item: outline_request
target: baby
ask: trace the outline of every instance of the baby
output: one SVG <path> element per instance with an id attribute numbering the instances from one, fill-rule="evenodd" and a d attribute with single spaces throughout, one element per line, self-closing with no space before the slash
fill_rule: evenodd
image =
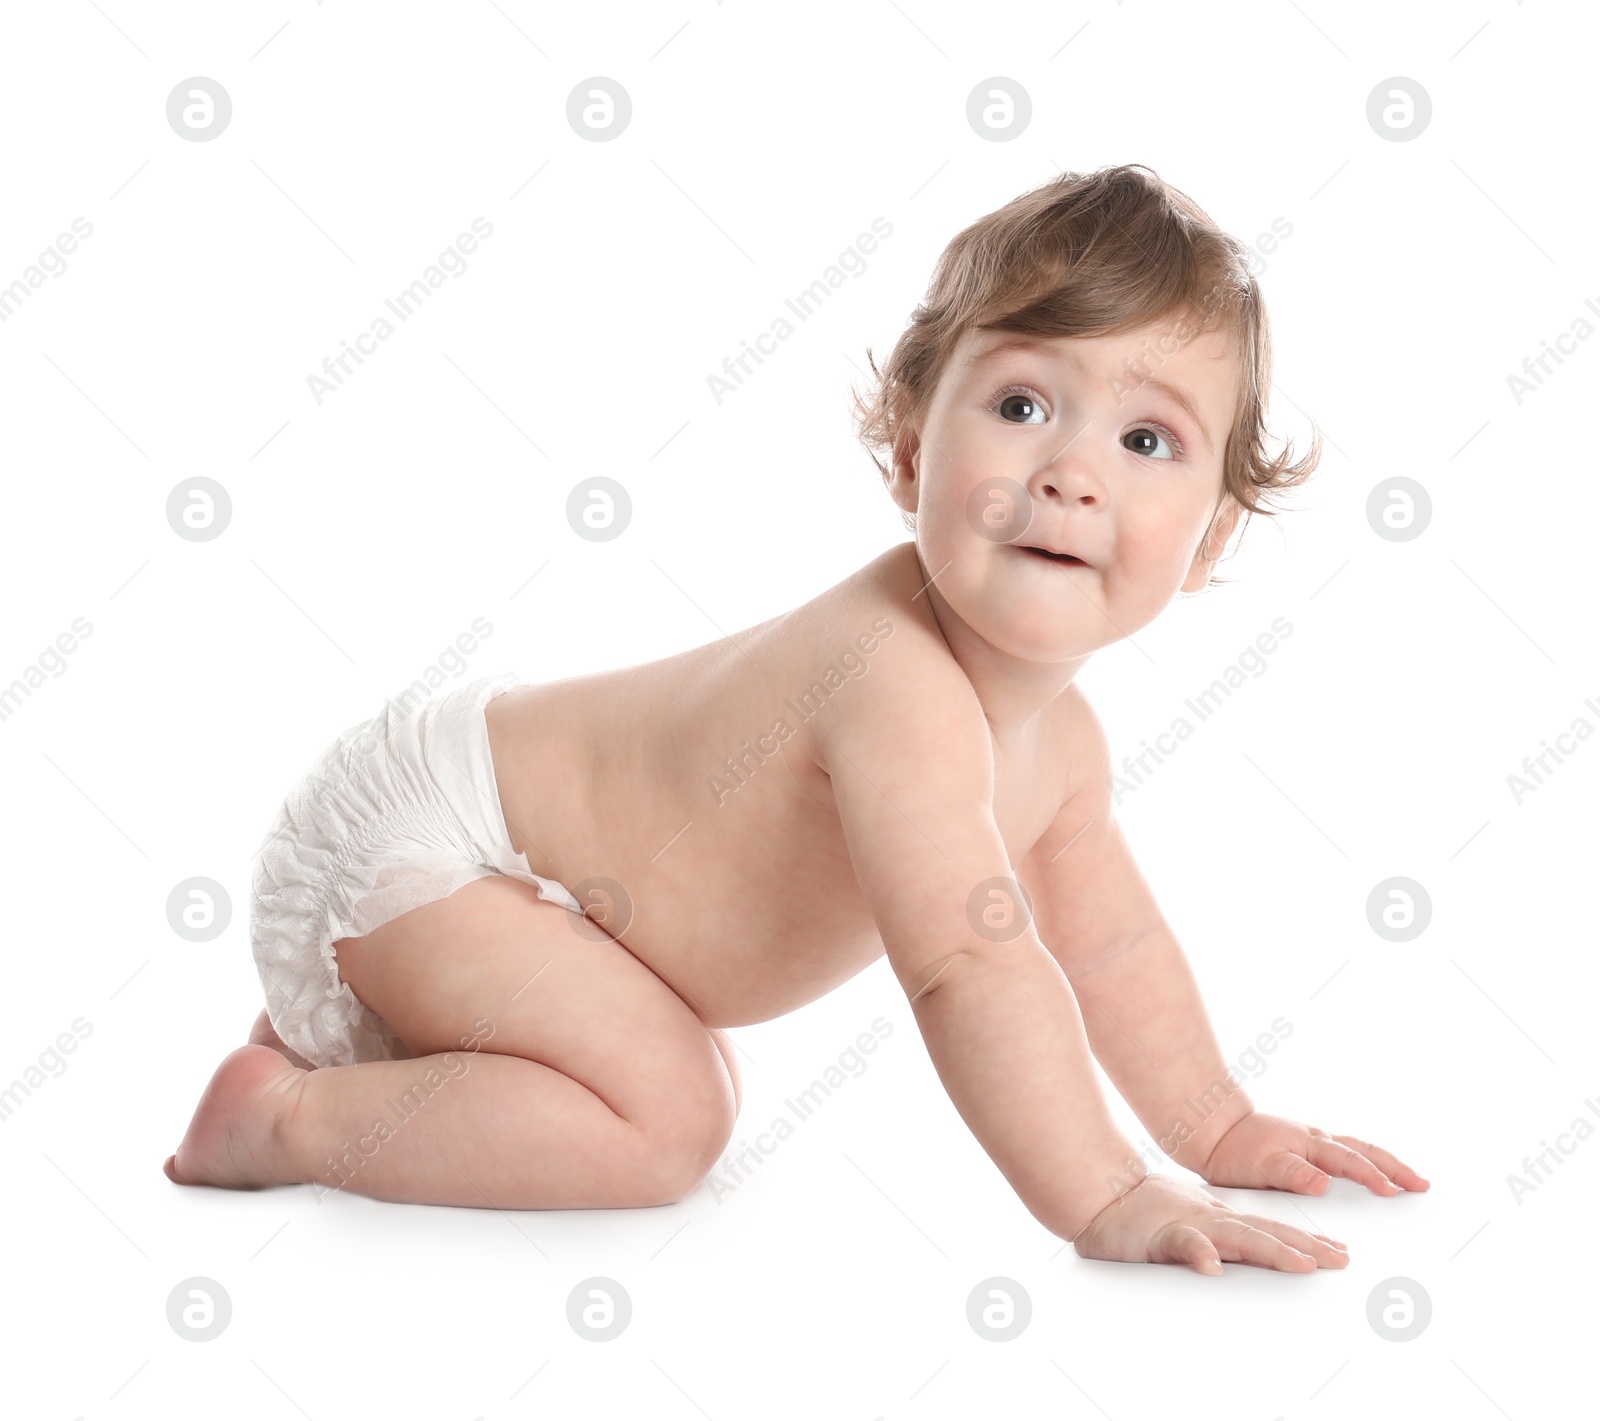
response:
<path id="1" fill-rule="evenodd" d="M 1340 1176 L 1387 1196 L 1429 1184 L 1383 1148 L 1258 1111 L 1229 1075 L 1187 962 L 1114 821 L 1107 736 L 1074 680 L 1093 652 L 1143 628 L 1179 593 L 1203 590 L 1241 516 L 1312 474 L 1319 447 L 1297 464 L 1264 452 L 1270 328 L 1245 248 L 1145 167 L 1064 175 L 969 226 L 943 252 L 926 298 L 858 408 L 861 433 L 914 536 L 787 615 L 654 663 L 543 684 L 490 676 L 429 701 L 403 696 L 338 738 L 284 804 L 255 864 L 250 934 L 268 1005 L 253 1033 L 218 1066 L 165 1173 L 177 1183 L 248 1187 L 303 1183 L 396 1201 L 520 1209 L 654 1206 L 679 1200 L 704 1179 L 730 1140 L 741 1099 L 730 1027 L 766 1021 L 815 1000 L 886 953 L 951 1101 L 1033 1215 L 1089 1259 L 1180 1264 L 1215 1275 L 1225 1260 L 1301 1272 L 1346 1265 L 1344 1244 L 1225 1204 L 1187 1178 L 1147 1172 L 1096 1088 L 1091 1052 L 1167 1155 L 1211 1185 L 1322 1194 Z"/>

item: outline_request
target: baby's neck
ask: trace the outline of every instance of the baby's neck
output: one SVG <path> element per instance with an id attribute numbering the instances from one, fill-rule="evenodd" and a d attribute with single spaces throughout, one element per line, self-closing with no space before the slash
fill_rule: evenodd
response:
<path id="1" fill-rule="evenodd" d="M 960 619 L 943 598 L 935 595 L 929 605 L 950 652 L 972 685 L 997 740 L 1029 733 L 1040 715 L 1070 687 L 1092 652 L 1061 662 L 1028 662 L 999 650 Z"/>

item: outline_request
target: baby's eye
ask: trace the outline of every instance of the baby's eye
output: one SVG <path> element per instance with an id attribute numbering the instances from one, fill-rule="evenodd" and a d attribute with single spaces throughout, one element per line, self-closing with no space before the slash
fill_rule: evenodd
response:
<path id="1" fill-rule="evenodd" d="M 995 406 L 1002 418 L 1010 422 L 1022 424 L 1038 424 L 1046 422 L 1045 412 L 1039 402 L 1026 392 L 1015 391 L 1005 393 Z"/>
<path id="2" fill-rule="evenodd" d="M 1175 459 L 1176 455 L 1163 432 L 1153 427 L 1146 426 L 1129 432 L 1124 438 L 1124 446 L 1136 452 L 1155 458 Z M 1129 445 L 1127 441 L 1131 439 L 1140 440 L 1139 445 Z M 1164 447 L 1167 451 L 1164 455 L 1157 451 Z M 1174 437 L 1171 444 L 1177 444 Z"/>

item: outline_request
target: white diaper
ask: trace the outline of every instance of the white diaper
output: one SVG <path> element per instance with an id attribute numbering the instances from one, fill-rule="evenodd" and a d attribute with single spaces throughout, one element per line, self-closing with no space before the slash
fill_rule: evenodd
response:
<path id="1" fill-rule="evenodd" d="M 343 731 L 286 799 L 254 862 L 250 919 L 251 943 L 271 1023 L 283 1042 L 318 1067 L 411 1057 L 391 1028 L 340 980 L 332 943 L 346 937 L 365 935 L 405 912 L 448 895 L 470 881 L 499 872 L 536 886 L 540 897 L 580 913 L 582 908 L 562 884 L 532 873 L 527 858 L 510 844 L 494 773 L 483 708 L 491 698 L 524 682 L 510 673 L 482 678 L 420 705 L 412 694 L 391 698 L 376 717 Z"/>

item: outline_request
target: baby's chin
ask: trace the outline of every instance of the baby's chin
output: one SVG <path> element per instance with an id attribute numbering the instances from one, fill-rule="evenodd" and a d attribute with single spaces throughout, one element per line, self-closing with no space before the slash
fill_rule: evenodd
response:
<path id="1" fill-rule="evenodd" d="M 1106 608 L 1105 570 L 1096 567 L 1010 562 L 1019 555 L 1007 547 L 1004 561 L 952 566 L 948 575 L 938 580 L 944 601 L 970 630 L 998 652 L 1024 662 L 1050 664 L 1071 662 L 1120 640 L 1150 619 L 1136 617 L 1132 611 Z"/>
<path id="2" fill-rule="evenodd" d="M 1065 610 L 1059 605 L 1032 608 L 1015 604 L 1002 608 L 974 608 L 972 617 L 966 619 L 973 631 L 998 652 L 1020 661 L 1043 664 L 1070 663 L 1120 639 L 1120 634 L 1092 603 L 1085 602 L 1081 609 Z"/>

